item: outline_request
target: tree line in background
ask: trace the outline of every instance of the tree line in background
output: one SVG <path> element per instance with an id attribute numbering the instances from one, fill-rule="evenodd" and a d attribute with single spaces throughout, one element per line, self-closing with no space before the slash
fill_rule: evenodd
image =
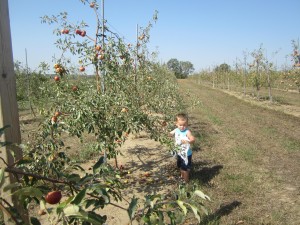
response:
<path id="1" fill-rule="evenodd" d="M 176 78 L 180 79 L 184 79 L 188 77 L 188 75 L 192 74 L 194 71 L 195 70 L 193 65 L 191 62 L 187 61 L 179 61 L 175 58 L 171 58 L 167 63 L 167 65 L 168 69 L 172 71 L 176 77 Z"/>
<path id="2" fill-rule="evenodd" d="M 292 53 L 290 56 L 293 63 L 293 66 L 289 68 L 286 65 L 283 70 L 277 70 L 276 65 L 268 59 L 268 57 L 264 54 L 265 50 L 262 45 L 257 49 L 249 53 L 244 53 L 243 60 L 237 60 L 234 68 L 225 63 L 216 66 L 211 70 L 203 70 L 193 76 L 198 77 L 199 81 L 205 83 L 210 83 L 214 88 L 216 87 L 230 90 L 242 88 L 245 96 L 247 92 L 251 92 L 251 94 L 259 99 L 262 98 L 261 93 L 262 89 L 268 89 L 268 95 L 267 99 L 271 101 L 273 100 L 272 95 L 272 88 L 275 88 L 288 91 L 289 90 L 300 92 L 300 65 L 299 44 L 292 40 Z"/>

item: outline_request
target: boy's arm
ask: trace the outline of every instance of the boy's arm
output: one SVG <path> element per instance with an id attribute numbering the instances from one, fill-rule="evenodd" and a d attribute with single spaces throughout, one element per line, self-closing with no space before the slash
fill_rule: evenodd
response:
<path id="1" fill-rule="evenodd" d="M 189 131 L 188 129 L 187 136 L 189 140 L 190 145 L 191 144 L 195 142 L 195 138 L 192 134 L 190 130 Z"/>
<path id="2" fill-rule="evenodd" d="M 170 132 L 169 133 L 170 136 L 174 136 L 175 132 L 176 129 L 175 129 Z"/>

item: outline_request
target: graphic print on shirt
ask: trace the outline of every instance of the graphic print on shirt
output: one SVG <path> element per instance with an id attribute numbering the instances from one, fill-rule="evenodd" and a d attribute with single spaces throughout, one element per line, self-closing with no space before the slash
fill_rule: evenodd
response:
<path id="1" fill-rule="evenodd" d="M 184 161 L 187 166 L 188 162 L 188 152 L 190 148 L 190 144 L 188 143 L 184 144 L 183 145 L 182 140 L 189 140 L 187 136 L 187 130 L 183 131 L 180 131 L 178 128 L 175 133 L 175 146 L 177 150 L 178 148 L 178 154 Z"/>

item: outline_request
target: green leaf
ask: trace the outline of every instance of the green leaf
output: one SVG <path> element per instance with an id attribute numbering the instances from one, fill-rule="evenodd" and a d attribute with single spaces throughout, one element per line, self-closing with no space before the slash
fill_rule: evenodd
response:
<path id="1" fill-rule="evenodd" d="M 202 205 L 200 207 L 203 212 L 207 215 L 208 215 L 208 212 L 206 208 Z"/>
<path id="2" fill-rule="evenodd" d="M 100 172 L 100 167 L 104 162 L 105 161 L 103 156 L 101 157 L 100 158 L 97 163 L 93 166 L 93 173 L 95 174 Z"/>
<path id="3" fill-rule="evenodd" d="M 44 200 L 41 200 L 40 203 L 40 209 L 46 209 L 46 204 Z"/>
<path id="4" fill-rule="evenodd" d="M 17 183 L 11 183 L 13 184 L 6 185 L 3 189 L 4 193 L 5 192 L 11 189 L 18 188 L 19 188 L 19 184 Z"/>
<path id="5" fill-rule="evenodd" d="M 15 192 L 14 194 L 21 196 L 26 196 L 35 197 L 39 199 L 41 199 L 43 196 L 43 194 L 40 190 L 40 189 L 33 187 L 27 187 L 20 189 Z"/>
<path id="6" fill-rule="evenodd" d="M 57 211 L 58 214 L 62 212 L 65 207 L 74 199 L 74 196 L 70 196 L 67 200 L 59 204 L 59 206 L 58 206 L 56 211 Z"/>
<path id="7" fill-rule="evenodd" d="M 79 206 L 75 205 L 70 205 L 68 206 L 63 210 L 66 216 L 79 216 L 82 214 L 78 211 L 80 210 Z"/>
<path id="8" fill-rule="evenodd" d="M 144 224 L 149 224 L 150 223 L 150 219 L 149 216 L 146 215 L 142 217 L 142 220 L 146 223 Z"/>
<path id="9" fill-rule="evenodd" d="M 5 129 L 11 126 L 9 125 L 7 125 L 1 128 L 0 129 L 0 138 L 3 134 Z"/>
<path id="10" fill-rule="evenodd" d="M 130 220 L 132 220 L 135 214 L 137 206 L 138 199 L 136 198 L 132 198 L 131 203 L 130 201 L 129 208 L 127 210 Z"/>
<path id="11" fill-rule="evenodd" d="M 32 225 L 41 225 L 40 221 L 35 217 L 30 217 L 30 221 Z"/>
<path id="12" fill-rule="evenodd" d="M 153 199 L 150 203 L 151 208 L 154 208 L 154 206 L 159 199 L 159 197 L 157 197 Z"/>
<path id="13" fill-rule="evenodd" d="M 207 200 L 211 201 L 210 197 L 206 195 L 201 191 L 200 190 L 196 190 L 194 193 L 198 196 L 206 200 Z"/>
<path id="14" fill-rule="evenodd" d="M 74 204 L 79 205 L 84 198 L 86 193 L 86 189 L 84 189 L 79 192 L 71 203 L 72 204 Z"/>
<path id="15" fill-rule="evenodd" d="M 158 217 L 154 212 L 150 215 L 149 219 L 150 217 L 150 224 L 158 224 Z"/>
<path id="16" fill-rule="evenodd" d="M 164 217 L 163 212 L 159 211 L 157 212 L 159 219 L 158 225 L 164 225 L 165 224 L 164 221 Z"/>
<path id="17" fill-rule="evenodd" d="M 88 222 L 89 222 L 94 225 L 101 225 L 105 223 L 107 219 L 107 216 L 104 215 L 104 216 L 99 215 L 91 211 L 89 212 L 80 211 L 82 218 L 83 219 Z"/>
<path id="18" fill-rule="evenodd" d="M 184 213 L 185 216 L 187 213 L 187 209 L 184 205 L 184 202 L 183 202 L 179 200 L 176 201 L 177 203 L 183 211 Z"/>
<path id="19" fill-rule="evenodd" d="M 107 189 L 101 187 L 101 185 L 98 185 L 96 186 L 94 188 L 96 187 L 96 188 L 95 191 L 99 193 L 105 202 L 105 203 L 109 203 L 110 201 L 110 196 L 107 191 L 110 189 L 105 190 Z M 97 187 L 98 186 L 98 189 Z"/>
<path id="20" fill-rule="evenodd" d="M 0 147 L 3 147 L 7 145 L 11 145 L 12 143 L 13 142 L 9 142 L 5 141 L 7 142 L 0 142 Z"/>
<path id="21" fill-rule="evenodd" d="M 81 179 L 78 183 L 78 185 L 83 185 L 88 182 L 92 181 L 94 178 L 95 177 L 91 174 L 87 175 L 81 178 Z"/>
<path id="22" fill-rule="evenodd" d="M 4 177 L 4 173 L 5 169 L 3 168 L 1 168 L 0 171 L 0 186 L 1 188 L 5 180 Z"/>
<path id="23" fill-rule="evenodd" d="M 81 117 L 81 112 L 79 111 L 77 116 L 76 121 L 78 121 Z"/>
<path id="24" fill-rule="evenodd" d="M 98 201 L 94 199 L 88 199 L 84 202 L 86 203 L 84 207 L 86 208 L 90 208 L 88 207 L 92 206 L 96 205 Z"/>
<path id="25" fill-rule="evenodd" d="M 78 169 L 82 171 L 86 171 L 85 170 L 82 166 L 76 164 L 76 165 L 73 166 L 74 169 Z"/>
<path id="26" fill-rule="evenodd" d="M 73 182 L 78 183 L 81 179 L 79 174 L 71 174 L 66 177 L 68 180 L 69 181 Z"/>
<path id="27" fill-rule="evenodd" d="M 200 217 L 198 213 L 198 210 L 195 206 L 188 204 L 191 208 L 195 216 L 195 217 L 198 221 L 200 224 Z"/>
<path id="28" fill-rule="evenodd" d="M 32 162 L 33 162 L 33 160 L 28 158 L 24 158 L 20 160 L 17 162 L 17 165 L 28 164 Z"/>

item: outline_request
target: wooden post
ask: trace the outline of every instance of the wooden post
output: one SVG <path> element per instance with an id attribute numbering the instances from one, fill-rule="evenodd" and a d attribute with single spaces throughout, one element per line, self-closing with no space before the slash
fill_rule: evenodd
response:
<path id="1" fill-rule="evenodd" d="M 9 125 L 10 127 L 5 130 L 4 135 L 1 136 L 1 141 L 10 142 L 18 144 L 21 143 L 21 139 L 20 130 L 18 108 L 16 97 L 16 80 L 14 70 L 12 48 L 10 28 L 8 4 L 8 0 L 1 0 L 0 3 L 0 128 Z M 19 202 L 9 191 L 5 192 L 4 193 L 1 187 L 0 192 L 1 198 L 0 204 L 7 208 L 7 203 L 11 204 L 17 211 L 21 215 L 23 220 L 23 224 L 29 224 L 28 215 L 27 211 L 23 209 Z M 22 152 L 20 148 L 16 147 L 16 145 L 9 145 L 1 148 L 0 155 L 1 159 L 0 164 L 1 169 L 7 167 L 3 161 L 4 160 L 8 165 L 12 165 L 15 160 L 11 152 L 14 152 L 15 158 L 18 159 L 22 157 Z M 5 182 L 3 186 L 16 182 L 16 178 L 11 174 L 5 173 Z M 15 224 L 18 222 L 12 220 L 9 215 L 4 213 L 5 224 Z M 2 199 L 5 199 L 6 204 Z"/>

